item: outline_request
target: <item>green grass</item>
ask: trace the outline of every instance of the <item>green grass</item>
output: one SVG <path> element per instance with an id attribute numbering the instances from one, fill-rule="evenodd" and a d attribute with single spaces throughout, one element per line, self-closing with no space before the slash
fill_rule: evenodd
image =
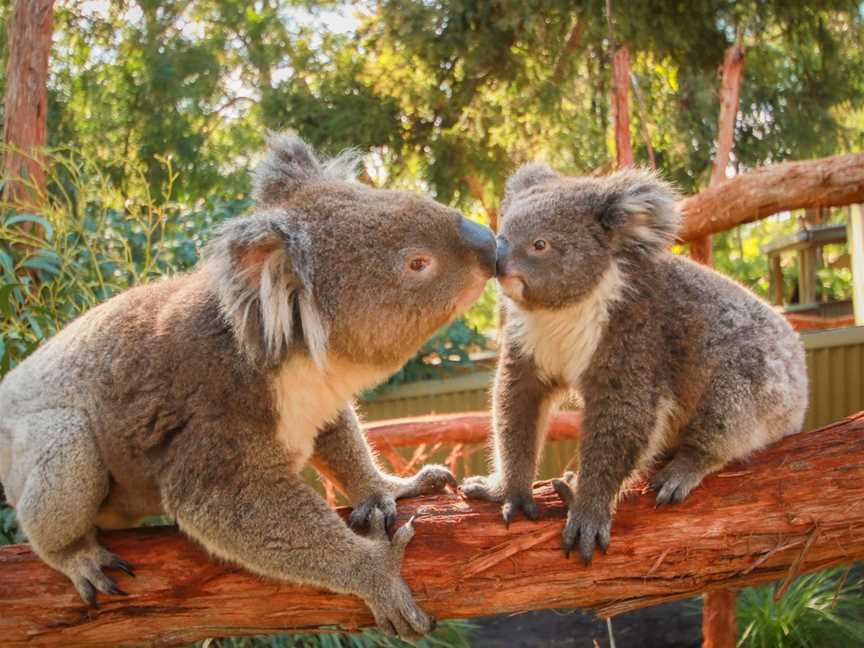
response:
<path id="1" fill-rule="evenodd" d="M 802 576 L 795 580 L 779 601 L 773 601 L 777 585 L 745 589 L 738 595 L 739 647 L 749 648 L 842 648 L 864 645 L 864 580 L 850 576 L 846 578 L 847 568 L 837 568 Z"/>

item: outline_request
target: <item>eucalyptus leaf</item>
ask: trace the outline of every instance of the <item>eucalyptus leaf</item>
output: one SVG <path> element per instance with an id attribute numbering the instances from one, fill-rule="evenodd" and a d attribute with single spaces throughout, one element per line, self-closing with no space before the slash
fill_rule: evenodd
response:
<path id="1" fill-rule="evenodd" d="M 41 226 L 45 234 L 46 240 L 50 242 L 53 238 L 54 234 L 54 227 L 42 216 L 34 214 L 16 214 L 7 218 L 4 223 L 7 227 L 18 224 L 29 222 L 37 224 Z"/>

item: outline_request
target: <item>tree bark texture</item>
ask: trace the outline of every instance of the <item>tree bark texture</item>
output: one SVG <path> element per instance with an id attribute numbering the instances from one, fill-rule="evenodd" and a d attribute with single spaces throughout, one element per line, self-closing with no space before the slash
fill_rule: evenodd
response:
<path id="1" fill-rule="evenodd" d="M 53 31 L 53 0 L 16 0 L 10 24 L 10 40 L 5 97 L 5 120 L 3 130 L 3 140 L 6 147 L 4 165 L 4 177 L 9 181 L 4 190 L 6 199 L 14 201 L 22 197 L 26 186 L 30 185 L 37 195 L 41 195 L 45 187 L 45 173 L 38 156 L 38 149 L 47 145 L 47 91 L 48 67 Z"/>

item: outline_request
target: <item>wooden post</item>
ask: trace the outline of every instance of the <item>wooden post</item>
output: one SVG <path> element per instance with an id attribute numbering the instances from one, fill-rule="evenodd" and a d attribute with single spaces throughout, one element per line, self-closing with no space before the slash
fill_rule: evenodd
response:
<path id="1" fill-rule="evenodd" d="M 782 306 L 784 301 L 784 287 L 782 269 L 782 261 L 780 253 L 770 255 L 770 266 L 771 268 L 770 277 L 772 301 L 774 305 Z"/>
<path id="2" fill-rule="evenodd" d="M 816 303 L 816 283 L 817 277 L 816 273 L 814 249 L 809 247 L 798 251 L 799 273 L 798 281 L 799 291 L 799 304 L 803 305 Z"/>
<path id="3" fill-rule="evenodd" d="M 851 205 L 849 218 L 847 243 L 852 265 L 852 279 L 853 303 L 856 326 L 864 326 L 864 208 L 859 204 Z"/>
<path id="4" fill-rule="evenodd" d="M 703 648 L 735 648 L 737 641 L 736 601 L 737 597 L 736 591 L 731 589 L 723 589 L 706 593 L 703 597 Z"/>
<path id="5" fill-rule="evenodd" d="M 53 29 L 53 0 L 16 0 L 9 28 L 10 41 L 5 96 L 5 120 L 3 128 L 3 143 L 12 149 L 6 149 L 3 165 L 3 177 L 8 181 L 4 189 L 5 199 L 14 201 L 23 197 L 24 185 L 21 179 L 25 178 L 38 199 L 45 187 L 45 172 L 38 158 L 38 149 L 47 145 L 47 89 L 48 67 Z"/>
<path id="6" fill-rule="evenodd" d="M 740 90 L 743 72 L 744 54 L 743 44 L 739 41 L 726 49 L 721 72 L 720 110 L 718 131 L 717 150 L 713 164 L 709 187 L 718 185 L 726 181 L 726 170 L 729 164 L 734 140 L 734 131 L 739 102 Z M 692 259 L 709 266 L 713 266 L 712 242 L 709 235 L 690 242 L 690 251 Z"/>

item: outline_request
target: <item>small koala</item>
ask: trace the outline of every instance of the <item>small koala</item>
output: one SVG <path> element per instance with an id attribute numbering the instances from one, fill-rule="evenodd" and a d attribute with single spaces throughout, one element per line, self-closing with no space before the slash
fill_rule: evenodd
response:
<path id="1" fill-rule="evenodd" d="M 492 232 L 433 200 L 405 192 L 377 189 L 347 181 L 357 161 L 350 153 L 323 164 L 300 139 L 277 134 L 254 177 L 254 213 L 226 221 L 207 248 L 202 263 L 194 272 L 126 291 L 76 319 L 7 375 L 0 385 L 0 481 L 34 550 L 50 565 L 69 577 L 86 603 L 96 606 L 96 592 L 123 594 L 103 570 L 133 571 L 130 565 L 98 545 L 95 530 L 133 526 L 144 517 L 166 513 L 212 553 L 265 576 L 308 583 L 359 596 L 369 605 L 380 628 L 406 638 L 429 632 L 435 621 L 418 607 L 400 573 L 403 551 L 414 533 L 409 522 L 388 538 L 397 499 L 457 485 L 444 467 L 427 466 L 411 479 L 383 474 L 376 465 L 351 403 L 354 393 L 375 384 L 400 367 L 432 333 L 469 306 L 494 274 L 495 240 Z M 354 533 L 299 474 L 309 459 L 341 485 L 355 506 L 349 523 L 370 532 L 365 536 Z"/>
<path id="2" fill-rule="evenodd" d="M 576 544 L 584 564 L 590 563 L 596 545 L 607 550 L 614 507 L 626 482 L 668 451 L 672 458 L 650 481 L 659 505 L 680 502 L 709 473 L 801 428 L 807 404 L 807 375 L 801 342 L 782 316 L 741 286 L 705 267 L 668 251 L 681 223 L 675 191 L 649 171 L 625 170 L 604 178 L 561 177 L 545 165 L 533 164 L 520 168 L 508 181 L 502 207 L 503 225 L 498 240 L 497 272 L 506 319 L 493 393 L 494 473 L 467 478 L 461 486 L 465 496 L 501 502 L 504 521 L 509 524 L 519 508 L 532 520 L 538 515 L 531 490 L 548 416 L 562 395 L 573 389 L 583 401 L 584 412 L 579 471 L 552 483 L 570 510 L 562 539 L 567 555 Z"/>

